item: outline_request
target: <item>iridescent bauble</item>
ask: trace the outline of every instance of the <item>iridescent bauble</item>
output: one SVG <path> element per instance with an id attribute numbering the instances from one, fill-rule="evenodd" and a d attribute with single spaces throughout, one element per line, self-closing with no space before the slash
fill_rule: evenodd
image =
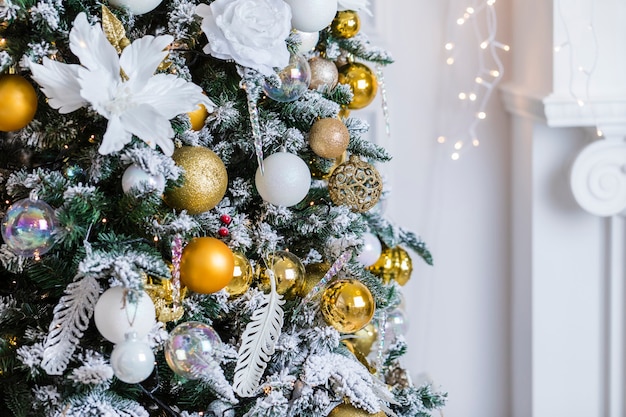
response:
<path id="1" fill-rule="evenodd" d="M 393 280 L 394 280 L 403 286 L 409 281 L 413 269 L 412 260 L 406 250 L 399 246 L 391 248 L 387 247 L 382 251 L 380 256 L 376 262 L 367 268 L 372 272 L 372 273 L 380 278 L 384 284 L 388 284 Z"/>
<path id="2" fill-rule="evenodd" d="M 164 347 L 165 358 L 170 368 L 177 374 L 185 378 L 193 380 L 201 378 L 203 375 L 207 376 L 214 365 L 216 352 L 220 349 L 222 343 L 219 336 L 211 326 L 200 322 L 190 321 L 181 324 L 175 327 L 170 333 Z"/>
<path id="3" fill-rule="evenodd" d="M 225 288 L 230 297 L 236 297 L 245 293 L 250 286 L 254 275 L 252 267 L 249 260 L 247 258 L 243 253 L 236 251 L 234 253 L 234 271 L 232 279 Z"/>
<path id="4" fill-rule="evenodd" d="M 333 282 L 324 290 L 320 304 L 321 311 L 326 323 L 336 328 L 339 332 L 346 333 L 353 333 L 361 329 L 370 322 L 374 314 L 375 308 L 375 303 L 372 295 L 367 286 L 355 279 L 341 279 Z"/>
<path id="5" fill-rule="evenodd" d="M 340 157 L 346 150 L 349 144 L 350 138 L 350 134 L 347 128 L 343 122 L 336 118 L 323 118 L 314 122 L 310 129 L 308 141 L 311 148 L 315 154 L 321 157 L 331 159 Z"/>
<path id="6" fill-rule="evenodd" d="M 367 211 L 377 204 L 382 193 L 383 183 L 382 178 L 377 170 L 371 165 L 363 161 L 357 155 L 351 155 L 349 160 L 338 166 L 333 172 L 328 183 L 330 197 L 334 204 L 348 206 L 352 211 L 362 213 Z"/>
<path id="7" fill-rule="evenodd" d="M 295 30 L 295 32 L 299 35 L 301 42 L 298 48 L 297 52 L 304 55 L 309 52 L 315 48 L 319 40 L 319 32 L 304 32 Z"/>
<path id="8" fill-rule="evenodd" d="M 268 292 L 271 286 L 268 269 L 272 271 L 275 279 L 276 290 L 279 294 L 283 294 L 287 299 L 291 299 L 302 294 L 302 290 L 304 286 L 305 274 L 305 267 L 297 256 L 290 252 L 279 250 L 268 255 L 265 262 L 266 266 L 259 266 L 258 272 L 259 286 L 262 290 Z"/>
<path id="9" fill-rule="evenodd" d="M 371 103 L 376 96 L 378 86 L 378 82 L 376 77 L 372 70 L 364 64 L 356 62 L 352 62 L 339 68 L 339 83 L 349 85 L 353 94 L 353 99 L 348 105 L 348 109 L 362 109 Z"/>
<path id="10" fill-rule="evenodd" d="M 14 74 L 0 75 L 0 131 L 8 132 L 21 129 L 33 120 L 37 109 L 37 95 L 34 88 L 30 82 L 20 75 Z"/>
<path id="11" fill-rule="evenodd" d="M 281 85 L 272 85 L 271 81 L 267 80 L 264 84 L 263 89 L 266 95 L 272 99 L 279 102 L 289 102 L 294 101 L 301 97 L 304 92 L 308 90 L 311 79 L 311 70 L 307 61 L 302 54 L 290 54 L 289 64 L 277 73 Z"/>
<path id="12" fill-rule="evenodd" d="M 409 323 L 406 313 L 399 309 L 395 309 L 387 314 L 387 319 L 385 325 L 385 345 L 389 345 L 395 341 L 398 336 L 402 336 L 406 335 L 408 328 Z"/>
<path id="13" fill-rule="evenodd" d="M 202 129 L 209 114 L 206 108 L 203 104 L 198 104 L 197 109 L 193 111 L 188 113 L 190 119 L 191 129 L 195 131 L 198 131 Z"/>
<path id="14" fill-rule="evenodd" d="M 374 414 L 371 414 L 364 410 L 360 408 L 355 407 L 348 403 L 342 403 L 337 406 L 329 413 L 327 417 L 386 417 L 386 415 L 382 410 Z"/>
<path id="15" fill-rule="evenodd" d="M 326 262 L 321 262 L 319 263 L 311 263 L 305 266 L 305 275 L 304 284 L 301 290 L 301 296 L 304 297 L 308 295 L 313 289 L 318 284 L 332 266 Z"/>
<path id="16" fill-rule="evenodd" d="M 156 321 L 156 315 L 154 303 L 146 292 L 142 291 L 132 291 L 120 286 L 116 286 L 108 289 L 100 295 L 94 309 L 94 320 L 96 327 L 102 336 L 114 344 L 118 344 L 125 341 L 125 334 L 135 332 L 139 339 L 144 338 L 152 329 Z"/>
<path id="17" fill-rule="evenodd" d="M 298 204 L 308 193 L 311 183 L 311 175 L 308 166 L 301 158 L 294 154 L 286 152 L 276 152 L 263 160 L 264 172 L 262 175 L 260 168 L 257 169 L 255 177 L 255 184 L 258 191 L 263 200 L 275 205 L 289 207 Z"/>
<path id="18" fill-rule="evenodd" d="M 134 187 L 136 189 L 143 184 L 146 188 L 160 192 L 165 188 L 165 179 L 163 174 L 152 175 L 143 169 L 138 165 L 132 163 L 125 171 L 122 177 L 122 188 L 125 194 L 129 194 Z"/>
<path id="19" fill-rule="evenodd" d="M 354 37 L 359 32 L 361 24 L 360 19 L 357 12 L 352 10 L 341 10 L 343 11 L 338 11 L 330 26 L 332 33 L 335 37 L 346 39 Z"/>
<path id="20" fill-rule="evenodd" d="M 290 6 L 292 14 L 292 27 L 297 30 L 305 32 L 318 32 L 330 24 L 335 16 L 337 11 L 337 0 L 285 0 Z"/>
<path id="21" fill-rule="evenodd" d="M 44 201 L 27 198 L 17 201 L 8 208 L 2 223 L 1 232 L 3 240 L 12 251 L 20 256 L 29 257 L 33 256 L 38 257 L 49 251 L 52 247 L 54 243 L 53 233 L 57 225 L 54 210 Z"/>
<path id="22" fill-rule="evenodd" d="M 222 160 L 210 149 L 203 147 L 182 146 L 174 151 L 172 158 L 176 164 L 184 170 L 184 180 L 182 185 L 166 191 L 164 198 L 166 203 L 171 207 L 178 210 L 186 210 L 190 214 L 199 214 L 214 208 L 224 197 L 228 184 L 228 178 L 226 168 Z"/>
<path id="23" fill-rule="evenodd" d="M 192 239 L 183 250 L 180 265 L 180 282 L 192 291 L 203 294 L 208 294 L 216 292 L 227 286 L 233 277 L 235 262 L 233 252 L 225 243 L 218 239 L 211 237 L 198 237 Z"/>
<path id="24" fill-rule="evenodd" d="M 382 250 L 382 245 L 380 241 L 377 236 L 371 233 L 367 232 L 362 235 L 363 241 L 363 245 L 360 253 L 358 254 L 357 259 L 358 262 L 365 267 L 368 267 L 376 263 L 380 257 Z"/>
<path id="25" fill-rule="evenodd" d="M 311 57 L 308 62 L 311 70 L 311 80 L 309 86 L 310 89 L 315 90 L 321 87 L 325 87 L 328 89 L 334 88 L 338 82 L 338 70 L 334 62 L 318 56 Z"/>
<path id="26" fill-rule="evenodd" d="M 153 351 L 147 343 L 138 339 L 136 333 L 129 333 L 123 342 L 116 344 L 111 354 L 110 360 L 111 366 L 116 377 L 122 381 L 131 384 L 142 382 L 152 374 L 155 364 L 155 357 Z"/>
<path id="27" fill-rule="evenodd" d="M 147 13 L 153 10 L 159 6 L 162 0 L 109 0 L 110 4 L 120 8 L 126 8 L 134 14 L 139 15 Z"/>

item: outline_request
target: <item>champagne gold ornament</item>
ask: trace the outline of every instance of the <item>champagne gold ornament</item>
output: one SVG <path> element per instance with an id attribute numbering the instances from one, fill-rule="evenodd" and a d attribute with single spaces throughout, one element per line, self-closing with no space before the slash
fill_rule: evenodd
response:
<path id="1" fill-rule="evenodd" d="M 377 93 L 378 83 L 375 75 L 369 67 L 361 63 L 355 62 L 342 66 L 339 70 L 339 83 L 349 85 L 353 93 L 353 99 L 348 105 L 348 109 L 362 109 L 371 103 L 374 99 Z"/>
<path id="2" fill-rule="evenodd" d="M 259 288 L 266 292 L 270 291 L 270 277 L 267 268 L 273 272 L 276 282 L 276 289 L 279 294 L 283 294 L 287 299 L 291 299 L 302 294 L 305 278 L 305 269 L 302 263 L 298 257 L 292 253 L 287 251 L 276 251 L 267 256 L 266 263 L 266 267 L 259 265 L 258 272 Z"/>
<path id="3" fill-rule="evenodd" d="M 348 161 L 338 166 L 333 172 L 329 180 L 329 191 L 331 200 L 337 205 L 344 205 L 349 206 L 352 211 L 362 213 L 367 211 L 377 204 L 382 192 L 382 178 L 376 169 L 371 165 L 363 161 L 357 155 L 351 155 Z"/>
<path id="4" fill-rule="evenodd" d="M 367 268 L 369 270 L 375 275 L 382 279 L 384 284 L 389 284 L 393 279 L 402 286 L 406 284 L 409 280 L 413 269 L 412 260 L 409 255 L 408 252 L 399 246 L 391 248 L 388 247 L 384 248 L 378 260 L 374 264 Z"/>
<path id="5" fill-rule="evenodd" d="M 234 254 L 234 270 L 233 277 L 225 289 L 231 297 L 237 297 L 243 294 L 248 290 L 253 278 L 253 270 L 249 260 L 247 258 L 243 253 L 236 251 Z"/>
<path id="6" fill-rule="evenodd" d="M 314 153 L 322 157 L 331 159 L 340 157 L 346 150 L 349 144 L 350 138 L 350 133 L 342 121 L 335 118 L 324 118 L 317 121 L 313 124 L 309 133 L 309 144 Z"/>
<path id="7" fill-rule="evenodd" d="M 330 89 L 334 88 L 338 82 L 338 70 L 336 65 L 331 61 L 318 56 L 314 56 L 308 60 L 309 65 L 311 72 L 311 80 L 309 85 L 309 89 L 315 90 L 320 87 L 324 86 Z"/>
<path id="8" fill-rule="evenodd" d="M 156 315 L 157 320 L 164 323 L 180 320 L 184 313 L 184 309 L 181 303 L 185 296 L 187 290 L 184 286 L 180 291 L 177 301 L 174 298 L 174 287 L 171 279 L 162 279 L 155 277 L 148 276 L 144 285 L 144 291 L 149 295 L 153 302 L 155 307 Z"/>
<path id="9" fill-rule="evenodd" d="M 180 265 L 180 282 L 192 291 L 203 294 L 208 294 L 216 292 L 227 286 L 233 277 L 235 263 L 233 254 L 229 247 L 219 239 L 208 237 L 199 237 L 191 240 L 185 247 L 182 254 Z"/>
<path id="10" fill-rule="evenodd" d="M 346 39 L 354 37 L 359 32 L 361 24 L 360 19 L 356 11 L 350 10 L 345 10 L 341 11 L 338 11 L 330 26 L 332 33 L 335 37 Z"/>
<path id="11" fill-rule="evenodd" d="M 175 150 L 172 157 L 176 164 L 184 170 L 184 181 L 181 186 L 167 190 L 164 196 L 165 201 L 170 207 L 180 210 L 187 210 L 189 214 L 199 214 L 214 208 L 222 199 L 227 189 L 228 181 L 226 167 L 220 158 L 212 151 L 203 147 L 184 146 Z"/>
<path id="12" fill-rule="evenodd" d="M 0 131 L 6 132 L 20 130 L 33 120 L 35 114 L 37 109 L 37 95 L 34 88 L 30 82 L 20 75 L 14 74 L 5 74 L 0 76 Z"/>
<path id="13" fill-rule="evenodd" d="M 334 408 L 328 415 L 328 417 L 386 417 L 386 415 L 382 410 L 374 414 L 371 414 L 360 408 L 355 407 L 349 403 L 342 403 Z"/>
<path id="14" fill-rule="evenodd" d="M 320 263 L 313 263 L 306 265 L 305 270 L 305 274 L 304 283 L 300 295 L 304 297 L 311 292 L 311 291 L 320 281 L 328 271 L 332 265 L 326 262 L 322 262 Z"/>
<path id="15" fill-rule="evenodd" d="M 341 279 L 331 283 L 323 292 L 320 307 L 323 317 L 328 324 L 336 328 L 339 332 L 346 333 L 353 333 L 361 329 L 369 323 L 373 316 L 375 309 L 375 303 L 372 295 L 368 288 L 362 283 L 355 279 Z"/>

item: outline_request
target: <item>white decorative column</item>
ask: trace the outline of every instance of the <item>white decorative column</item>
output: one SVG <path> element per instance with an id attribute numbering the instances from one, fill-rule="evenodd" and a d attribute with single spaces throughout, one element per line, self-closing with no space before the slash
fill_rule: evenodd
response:
<path id="1" fill-rule="evenodd" d="M 502 88 L 503 98 L 512 117 L 511 193 L 512 213 L 511 271 L 513 408 L 513 417 L 626 417 L 626 318 L 626 231 L 623 216 L 626 210 L 626 51 L 622 44 L 626 36 L 626 3 L 619 0 L 512 0 L 514 20 L 512 80 Z"/>

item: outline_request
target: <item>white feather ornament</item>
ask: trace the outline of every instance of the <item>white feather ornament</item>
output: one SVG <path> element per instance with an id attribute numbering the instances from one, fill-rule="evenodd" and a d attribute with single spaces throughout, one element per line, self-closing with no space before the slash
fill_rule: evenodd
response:
<path id="1" fill-rule="evenodd" d="M 275 278 L 272 271 L 268 269 L 268 273 L 270 277 L 271 289 L 269 293 L 263 295 L 263 299 L 259 307 L 254 312 L 242 336 L 242 341 L 239 349 L 233 384 L 234 391 L 241 397 L 252 397 L 259 387 L 260 380 L 267 365 L 275 350 L 276 343 L 280 335 L 283 322 L 284 312 L 281 307 L 285 302 L 280 294 L 276 292 Z"/>

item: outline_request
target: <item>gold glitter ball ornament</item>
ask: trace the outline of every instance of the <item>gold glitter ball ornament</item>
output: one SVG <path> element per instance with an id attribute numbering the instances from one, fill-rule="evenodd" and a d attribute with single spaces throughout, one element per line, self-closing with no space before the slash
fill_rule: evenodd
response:
<path id="1" fill-rule="evenodd" d="M 309 133 L 309 144 L 314 153 L 321 157 L 331 159 L 340 157 L 346 150 L 349 144 L 350 139 L 350 135 L 348 130 L 344 123 L 340 120 L 335 118 L 324 118 L 318 120 L 313 124 Z"/>
<path id="2" fill-rule="evenodd" d="M 346 39 L 354 37 L 359 32 L 361 24 L 360 19 L 356 11 L 350 10 L 345 10 L 341 11 L 338 11 L 330 26 L 332 33 L 335 37 Z"/>
<path id="3" fill-rule="evenodd" d="M 386 415 L 382 410 L 374 414 L 371 414 L 364 410 L 360 408 L 355 407 L 348 403 L 342 403 L 335 407 L 328 415 L 328 417 L 386 417 Z"/>
<path id="4" fill-rule="evenodd" d="M 172 157 L 176 165 L 184 169 L 184 183 L 179 187 L 173 188 L 167 191 L 164 196 L 165 202 L 174 209 L 185 210 L 190 214 L 197 214 L 205 212 L 215 207 L 223 198 L 227 189 L 228 181 L 226 167 L 220 158 L 211 150 L 203 147 L 184 146 L 175 150 Z"/>
<path id="5" fill-rule="evenodd" d="M 334 62 L 318 56 L 314 56 L 308 60 L 309 65 L 311 72 L 311 80 L 309 85 L 309 89 L 314 90 L 318 89 L 320 87 L 325 86 L 329 89 L 334 88 L 338 82 L 338 69 Z"/>
<path id="6" fill-rule="evenodd" d="M 281 250 L 274 252 L 267 256 L 266 261 L 266 267 L 259 265 L 258 271 L 259 288 L 265 292 L 269 292 L 271 287 L 268 269 L 273 272 L 276 282 L 276 289 L 279 294 L 283 294 L 288 299 L 292 299 L 301 294 L 305 279 L 305 268 L 299 258 L 291 252 Z"/>
<path id="7" fill-rule="evenodd" d="M 0 75 L 0 131 L 9 132 L 21 129 L 33 120 L 37 109 L 38 102 L 35 90 L 31 83 L 22 76 L 15 74 Z"/>
<path id="8" fill-rule="evenodd" d="M 249 260 L 247 258 L 243 253 L 236 251 L 233 254 L 235 263 L 233 277 L 229 283 L 225 288 L 231 298 L 237 297 L 245 293 L 249 288 L 253 278 L 253 270 Z"/>
<path id="9" fill-rule="evenodd" d="M 353 94 L 353 99 L 348 105 L 348 109 L 361 109 L 367 106 L 373 101 L 377 94 L 378 82 L 376 76 L 369 67 L 362 63 L 352 62 L 339 68 L 339 83 L 349 85 Z"/>
<path id="10" fill-rule="evenodd" d="M 342 333 L 353 333 L 361 329 L 367 325 L 373 317 L 375 309 L 375 303 L 372 295 L 367 286 L 355 279 L 341 279 L 333 282 L 327 286 L 322 295 L 320 306 L 321 311 L 325 321 Z"/>
<path id="11" fill-rule="evenodd" d="M 372 265 L 366 268 L 382 280 L 384 284 L 388 284 L 393 280 L 394 280 L 403 287 L 410 279 L 413 268 L 411 258 L 406 250 L 399 246 L 391 248 L 388 247 L 384 248 L 378 260 Z"/>
<path id="12" fill-rule="evenodd" d="M 380 198 L 382 192 L 383 184 L 382 178 L 377 170 L 371 165 L 363 161 L 357 155 L 351 155 L 349 160 L 338 166 L 333 172 L 329 180 L 329 189 L 330 197 L 334 204 L 348 206 L 352 211 L 362 213 L 367 211 L 376 205 Z"/>

